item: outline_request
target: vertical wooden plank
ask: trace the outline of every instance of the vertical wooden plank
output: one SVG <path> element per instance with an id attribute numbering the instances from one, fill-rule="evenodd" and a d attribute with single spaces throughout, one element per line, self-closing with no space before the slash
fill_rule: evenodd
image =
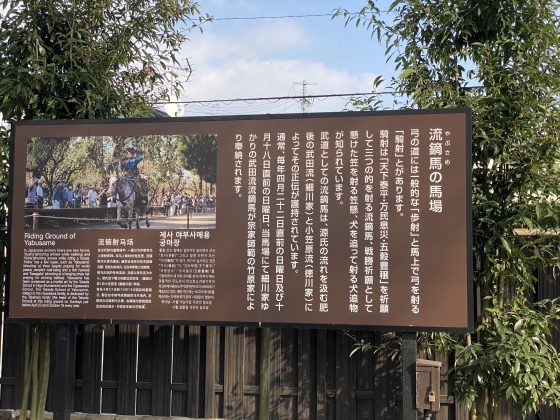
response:
<path id="1" fill-rule="evenodd" d="M 206 342 L 205 365 L 205 395 L 204 412 L 201 414 L 205 417 L 217 417 L 217 413 L 215 396 L 216 374 L 216 369 L 217 355 L 216 350 L 218 327 L 210 327 L 206 327 Z"/>
<path id="2" fill-rule="evenodd" d="M 54 412 L 55 400 L 57 397 L 57 393 L 52 391 L 56 386 L 57 380 L 54 374 L 54 362 L 56 350 L 55 348 L 56 342 L 56 338 L 55 334 L 56 330 L 56 326 L 51 327 L 53 328 L 49 328 L 49 338 L 50 344 L 49 348 L 51 356 L 50 361 L 50 368 L 48 386 L 47 396 L 45 410 L 49 412 Z"/>
<path id="3" fill-rule="evenodd" d="M 187 390 L 189 378 L 188 377 L 189 368 L 188 363 L 188 342 L 189 338 L 188 325 L 177 325 L 172 328 L 172 349 L 173 359 L 171 369 L 171 416 L 186 416 L 187 406 Z"/>
<path id="4" fill-rule="evenodd" d="M 280 420 L 281 378 L 282 359 L 281 336 L 281 330 L 277 328 L 271 328 L 270 333 L 270 378 L 269 401 L 269 418 L 272 420 Z"/>
<path id="5" fill-rule="evenodd" d="M 270 360 L 271 338 L 271 333 L 270 328 L 261 328 L 260 355 L 259 394 L 259 420 L 268 420 L 270 391 Z"/>
<path id="6" fill-rule="evenodd" d="M 224 418 L 233 417 L 235 401 L 233 391 L 235 376 L 232 363 L 230 361 L 233 351 L 235 347 L 234 342 L 234 327 L 225 327 L 224 334 L 224 407 Z"/>
<path id="7" fill-rule="evenodd" d="M 137 325 L 131 324 L 120 324 L 116 326 L 118 331 L 117 342 L 118 347 L 117 362 L 117 374 L 118 380 L 116 396 L 116 414 L 135 415 L 136 401 L 135 383 L 136 375 L 136 361 Z"/>
<path id="8" fill-rule="evenodd" d="M 225 417 L 224 412 L 224 401 L 225 377 L 226 371 L 225 366 L 226 360 L 225 343 L 226 327 L 220 327 L 217 331 L 216 337 L 217 341 L 215 349 L 217 355 L 216 368 L 216 373 L 215 380 L 216 384 L 220 385 L 221 390 L 215 399 L 216 403 L 217 412 L 217 416 L 221 418 Z"/>
<path id="9" fill-rule="evenodd" d="M 84 325 L 81 345 L 78 350 L 77 359 L 81 359 L 81 364 L 82 370 L 81 374 L 82 382 L 82 403 L 83 411 L 88 413 L 99 414 L 101 408 L 100 404 L 101 392 L 101 363 L 102 341 L 102 332 L 98 325 Z"/>
<path id="10" fill-rule="evenodd" d="M 259 357 L 260 353 L 260 347 L 261 339 L 260 341 L 261 329 L 259 328 L 250 327 L 245 329 L 244 342 L 244 368 L 243 373 L 245 393 L 251 392 L 255 395 L 258 394 L 260 371 L 259 373 L 260 361 Z"/>
<path id="11" fill-rule="evenodd" d="M 103 326 L 103 345 L 102 349 L 103 359 L 101 384 L 102 388 L 101 393 L 101 413 L 116 413 L 116 401 L 118 378 L 118 360 L 117 356 L 119 351 L 118 340 L 118 331 L 116 325 L 112 324 Z"/>
<path id="12" fill-rule="evenodd" d="M 356 415 L 355 408 L 355 379 L 353 384 L 352 382 L 353 374 L 349 356 L 351 349 L 349 340 L 342 331 L 336 331 L 336 381 L 337 385 L 336 396 L 336 420 L 355 419 Z"/>
<path id="13" fill-rule="evenodd" d="M 336 333 L 336 348 L 335 346 L 336 364 L 335 368 L 336 374 L 336 420 L 343 420 L 345 412 L 345 406 L 344 406 L 346 399 L 344 394 L 345 394 L 346 389 L 344 364 L 341 358 L 341 355 L 343 351 L 343 343 L 340 332 L 338 330 Z"/>
<path id="14" fill-rule="evenodd" d="M 344 358 L 347 365 L 348 375 L 347 382 L 349 391 L 348 400 L 350 411 L 352 418 L 357 419 L 358 397 L 357 393 L 358 389 L 357 378 L 357 357 L 349 357 L 352 350 L 352 341 L 350 337 L 343 332 L 344 348 L 344 353 L 339 356 Z"/>
<path id="15" fill-rule="evenodd" d="M 142 324 L 137 327 L 138 334 L 137 341 L 137 365 L 141 367 L 138 371 L 136 377 L 136 400 L 135 415 L 148 415 L 152 414 L 153 406 L 153 401 L 159 399 L 159 395 L 153 396 L 153 392 L 159 392 L 153 386 L 155 366 L 155 357 L 156 345 L 154 337 L 154 327 L 146 324 Z"/>
<path id="16" fill-rule="evenodd" d="M 446 379 L 449 371 L 455 360 L 452 354 L 448 353 L 440 354 L 442 353 L 436 353 L 436 359 L 442 362 L 440 382 L 440 393 L 442 401 L 440 413 L 436 416 L 435 420 L 441 419 L 450 420 L 469 420 L 469 411 L 466 405 L 459 402 L 457 398 L 449 397 L 449 385 Z"/>
<path id="17" fill-rule="evenodd" d="M 312 401 L 311 390 L 315 388 L 315 381 L 312 377 L 311 368 L 311 334 L 310 330 L 298 330 L 298 413 L 298 419 L 311 419 L 315 413 L 311 409 Z"/>
<path id="18" fill-rule="evenodd" d="M 298 405 L 297 401 L 298 395 L 298 367 L 299 357 L 297 348 L 298 340 L 298 334 L 296 329 L 290 328 L 284 328 L 280 330 L 281 338 L 281 363 L 280 382 L 281 394 L 279 410 L 279 417 L 282 419 L 291 419 L 296 420 L 298 417 Z"/>
<path id="19" fill-rule="evenodd" d="M 249 420 L 256 420 L 258 416 L 259 384 L 259 372 L 260 336 L 260 328 L 245 328 L 244 340 L 243 387 L 243 409 L 242 418 Z"/>
<path id="20" fill-rule="evenodd" d="M 317 330 L 317 346 L 316 344 L 317 359 L 317 420 L 326 420 L 327 416 L 327 339 L 327 335 L 325 329 Z"/>
<path id="21" fill-rule="evenodd" d="M 152 415 L 157 416 L 171 416 L 171 375 L 173 326 L 155 326 L 152 331 L 152 339 L 150 342 L 152 346 L 152 386 Z"/>
<path id="22" fill-rule="evenodd" d="M 464 404 L 460 403 L 456 403 L 455 406 L 455 416 L 452 420 L 469 420 L 469 412 L 468 407 Z"/>
<path id="23" fill-rule="evenodd" d="M 200 326 L 189 326 L 188 364 L 189 368 L 187 390 L 187 411 L 186 415 L 189 417 L 199 417 L 200 395 L 200 364 L 201 328 Z"/>
<path id="24" fill-rule="evenodd" d="M 20 408 L 23 390 L 23 380 L 24 360 L 23 360 L 25 336 L 25 325 L 20 324 L 4 323 L 4 331 L 2 367 L 2 375 L 3 383 L 0 390 L 0 409 Z M 8 380 L 10 384 L 5 384 Z"/>
<path id="25" fill-rule="evenodd" d="M 353 372 L 355 372 L 356 378 L 356 404 L 357 408 L 356 413 L 357 420 L 369 420 L 374 418 L 374 401 L 373 397 L 374 389 L 374 355 L 370 352 L 358 352 L 351 357 L 354 362 Z M 357 339 L 362 339 L 366 342 L 372 342 L 374 338 L 373 333 L 364 332 L 356 333 Z M 352 339 L 349 344 L 353 346 Z"/>
<path id="26" fill-rule="evenodd" d="M 336 371 L 337 357 L 336 348 L 337 336 L 335 330 L 327 330 L 326 335 L 327 349 L 329 349 L 326 356 L 327 361 L 326 376 L 327 395 L 326 408 L 326 416 L 328 420 L 336 420 L 336 407 L 337 395 L 336 397 L 337 383 Z"/>
<path id="27" fill-rule="evenodd" d="M 394 420 L 398 412 L 398 406 L 402 397 L 401 384 L 399 379 L 401 374 L 401 369 L 400 364 L 391 361 L 388 349 L 382 349 L 375 354 L 375 388 L 374 401 L 375 419 L 386 420 Z M 374 345 L 380 345 L 383 341 L 383 335 L 380 333 L 375 333 Z"/>
<path id="28" fill-rule="evenodd" d="M 448 398 L 448 387 L 446 382 L 444 379 L 447 374 L 449 367 L 448 359 L 446 356 L 436 352 L 434 360 L 439 361 L 442 363 L 440 374 L 440 394 L 441 398 L 440 400 L 441 404 L 439 412 L 433 416 L 435 420 L 439 420 L 443 419 L 450 420 L 454 420 L 455 414 L 455 410 L 454 403 L 452 404 L 447 402 Z M 418 355 L 419 358 L 426 358 L 423 354 L 419 352 Z"/>
<path id="29" fill-rule="evenodd" d="M 72 412 L 85 412 L 82 399 L 83 395 L 83 373 L 84 369 L 83 364 L 88 362 L 77 356 L 81 354 L 81 350 L 83 347 L 84 333 L 84 329 L 85 325 L 75 325 L 75 344 L 76 350 L 75 365 L 74 369 L 75 373 L 74 384 L 74 394 L 73 407 Z"/>
<path id="30" fill-rule="evenodd" d="M 224 381 L 224 417 L 229 418 L 241 418 L 243 413 L 244 377 L 243 379 L 244 365 L 244 333 L 245 329 L 242 327 L 226 327 L 225 330 Z"/>

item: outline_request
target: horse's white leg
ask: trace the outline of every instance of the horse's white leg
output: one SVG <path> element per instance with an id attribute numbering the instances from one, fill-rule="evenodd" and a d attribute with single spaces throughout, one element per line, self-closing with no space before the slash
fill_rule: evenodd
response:
<path id="1" fill-rule="evenodd" d="M 122 204 L 119 202 L 117 205 L 117 222 L 122 228 L 126 228 L 126 223 L 125 225 L 122 221 Z"/>
<path id="2" fill-rule="evenodd" d="M 118 225 L 124 228 L 125 226 L 122 222 L 122 207 L 120 202 L 117 202 L 117 221 Z"/>

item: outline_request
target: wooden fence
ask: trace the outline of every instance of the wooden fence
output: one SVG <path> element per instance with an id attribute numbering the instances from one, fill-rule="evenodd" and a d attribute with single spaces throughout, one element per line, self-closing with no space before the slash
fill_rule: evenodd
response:
<path id="1" fill-rule="evenodd" d="M 390 360 L 387 353 L 358 353 L 349 358 L 353 341 L 343 331 L 270 328 L 269 355 L 262 354 L 263 329 L 240 327 L 206 327 L 183 325 L 165 326 L 120 324 L 116 325 L 89 325 L 76 327 L 76 349 L 74 411 L 93 413 L 113 413 L 127 415 L 206 417 L 257 419 L 261 386 L 268 387 L 268 411 L 270 419 L 330 419 L 334 420 L 373 419 L 396 419 L 402 402 L 399 364 Z M 6 323 L 3 327 L 3 353 L 0 376 L 0 408 L 18 408 L 21 400 L 23 363 L 22 357 L 24 329 L 22 325 Z M 442 411 L 434 419 L 467 420 L 466 411 L 447 396 L 443 381 Z M 560 282 L 552 277 L 542 276 L 538 291 L 539 299 L 560 296 Z M 560 420 L 558 409 L 542 409 L 540 420 Z M 358 332 L 355 338 L 380 343 L 380 333 Z M 50 383 L 47 409 L 52 406 L 58 384 Z M 519 419 L 506 406 L 501 419 Z M 560 334 L 555 333 L 554 342 L 560 348 Z M 449 360 L 443 359 L 443 372 L 447 368 Z"/>
<path id="2" fill-rule="evenodd" d="M 75 378 L 74 411 L 136 415 L 207 417 L 257 419 L 261 379 L 260 359 L 262 330 L 257 328 L 227 327 L 121 325 L 79 326 L 76 331 L 77 356 Z M 399 366 L 382 354 L 360 353 L 348 358 L 353 341 L 341 331 L 328 330 L 270 329 L 270 352 L 268 370 L 263 373 L 268 378 L 269 392 L 268 404 L 271 419 L 391 419 L 397 418 L 401 402 Z M 18 408 L 21 398 L 23 328 L 16 324 L 6 324 L 4 334 L 4 352 L 0 396 L 0 408 Z M 440 418 L 456 419 L 453 399 L 446 397 Z M 379 341 L 379 333 L 357 333 L 357 338 Z M 47 410 L 52 404 L 52 396 L 58 385 L 51 382 Z"/>

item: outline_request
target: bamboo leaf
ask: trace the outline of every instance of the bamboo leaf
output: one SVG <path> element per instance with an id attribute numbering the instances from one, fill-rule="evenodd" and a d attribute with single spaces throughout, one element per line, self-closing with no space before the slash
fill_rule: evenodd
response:
<path id="1" fill-rule="evenodd" d="M 509 243 L 505 237 L 501 236 L 500 235 L 500 239 L 501 241 L 503 246 L 507 252 L 507 253 L 511 255 L 511 247 Z"/>

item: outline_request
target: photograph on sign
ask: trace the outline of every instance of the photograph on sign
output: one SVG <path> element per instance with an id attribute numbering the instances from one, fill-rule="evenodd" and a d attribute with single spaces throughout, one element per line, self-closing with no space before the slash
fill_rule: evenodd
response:
<path id="1" fill-rule="evenodd" d="M 10 220 L 9 315 L 12 319 L 182 321 L 205 323 L 263 323 L 273 325 L 317 325 L 349 327 L 465 331 L 472 327 L 470 176 L 470 110 L 447 110 L 231 117 L 96 121 L 27 122 L 14 124 Z"/>
<path id="2" fill-rule="evenodd" d="M 30 138 L 27 145 L 25 204 L 25 228 L 33 231 L 35 213 L 35 229 L 118 229 L 132 223 L 137 227 L 149 227 L 163 229 L 215 229 L 216 191 L 216 135 L 206 135 L 110 137 L 106 136 Z M 206 215 L 190 219 L 188 212 Z M 29 234 L 27 238 L 31 240 L 42 236 Z M 212 187 L 204 190 L 203 185 Z"/>

